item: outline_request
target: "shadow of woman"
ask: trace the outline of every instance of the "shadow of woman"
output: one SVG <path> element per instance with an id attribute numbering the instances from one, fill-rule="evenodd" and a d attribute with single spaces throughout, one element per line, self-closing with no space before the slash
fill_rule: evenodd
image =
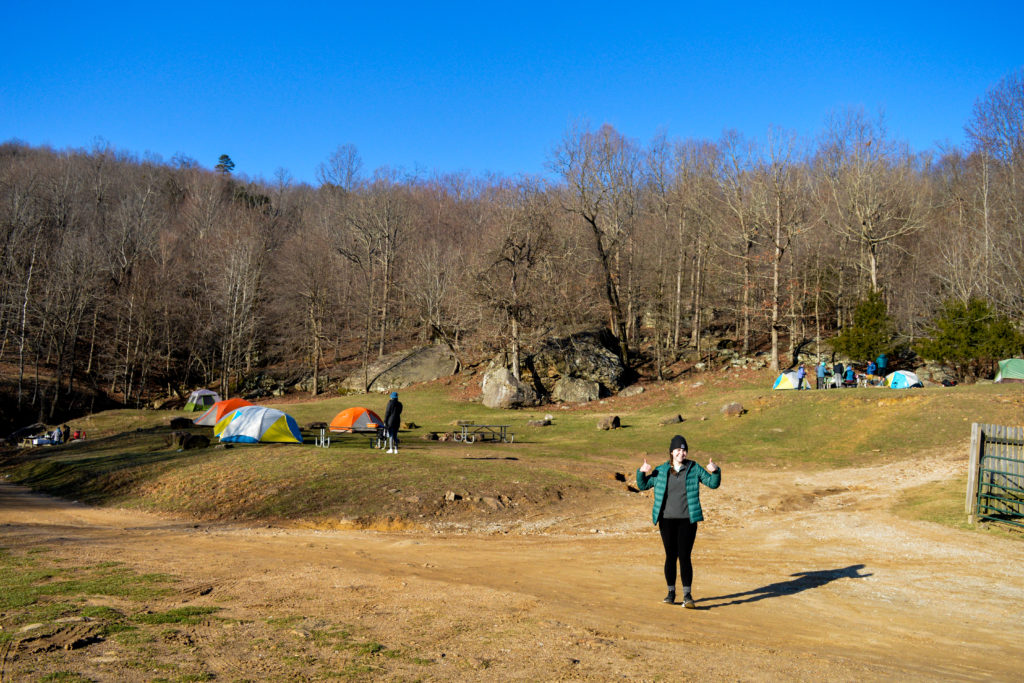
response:
<path id="1" fill-rule="evenodd" d="M 803 591 L 820 587 L 838 579 L 847 578 L 865 578 L 873 575 L 859 573 L 866 565 L 857 564 L 846 567 L 836 569 L 802 572 L 798 572 L 791 575 L 793 579 L 774 583 L 744 592 L 700 599 L 699 609 L 709 609 L 758 601 L 765 599 L 792 595 Z M 729 601 L 712 604 L 707 604 L 714 601 Z"/>

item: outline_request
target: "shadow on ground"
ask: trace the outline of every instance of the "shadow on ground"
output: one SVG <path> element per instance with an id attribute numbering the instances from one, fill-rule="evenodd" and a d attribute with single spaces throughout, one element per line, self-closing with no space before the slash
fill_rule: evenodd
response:
<path id="1" fill-rule="evenodd" d="M 859 573 L 866 565 L 856 564 L 844 568 L 794 573 L 792 579 L 770 584 L 744 592 L 705 598 L 700 601 L 699 609 L 709 609 L 759 601 L 765 599 L 793 595 L 806 590 L 818 588 L 838 579 L 849 578 L 865 578 L 873 575 Z"/>

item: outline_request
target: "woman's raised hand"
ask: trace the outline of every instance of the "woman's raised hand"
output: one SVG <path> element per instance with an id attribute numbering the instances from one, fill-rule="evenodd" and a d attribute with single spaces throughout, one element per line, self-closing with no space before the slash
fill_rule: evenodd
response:
<path id="1" fill-rule="evenodd" d="M 719 469 L 717 465 L 713 462 L 713 458 L 709 457 L 709 461 L 707 469 L 708 472 L 713 473 Z"/>
<path id="2" fill-rule="evenodd" d="M 651 465 L 650 465 L 645 457 L 643 463 L 640 467 L 640 471 L 646 475 L 648 475 L 651 473 L 652 469 Z"/>

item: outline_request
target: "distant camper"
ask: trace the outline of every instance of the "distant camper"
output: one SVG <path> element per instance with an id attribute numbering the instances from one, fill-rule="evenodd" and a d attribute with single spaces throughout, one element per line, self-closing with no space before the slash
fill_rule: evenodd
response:
<path id="1" fill-rule="evenodd" d="M 398 454 L 398 432 L 400 428 L 403 407 L 401 403 L 398 399 L 398 392 L 392 392 L 385 411 L 384 420 L 384 424 L 387 434 L 388 446 L 387 453 Z"/>

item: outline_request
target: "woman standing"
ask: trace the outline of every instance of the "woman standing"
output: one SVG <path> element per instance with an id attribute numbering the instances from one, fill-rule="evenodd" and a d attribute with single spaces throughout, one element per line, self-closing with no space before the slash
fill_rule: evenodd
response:
<path id="1" fill-rule="evenodd" d="M 682 574 L 683 594 L 683 606 L 692 609 L 696 607 L 691 592 L 693 574 L 691 559 L 691 553 L 697 530 L 697 523 L 703 520 L 698 488 L 701 483 L 713 489 L 718 488 L 721 481 L 720 468 L 710 458 L 707 469 L 687 458 L 688 450 L 685 438 L 679 434 L 672 438 L 670 445 L 670 460 L 653 469 L 646 459 L 636 472 L 637 488 L 644 490 L 655 487 L 652 514 L 652 522 L 658 525 L 666 555 L 664 569 L 668 592 L 664 602 L 675 603 L 675 585 L 678 563 Z"/>
<path id="2" fill-rule="evenodd" d="M 398 398 L 398 392 L 391 392 L 389 401 L 385 409 L 384 424 L 387 436 L 388 448 L 386 452 L 390 454 L 398 454 L 398 434 L 401 422 L 401 416 L 403 407 Z"/>

